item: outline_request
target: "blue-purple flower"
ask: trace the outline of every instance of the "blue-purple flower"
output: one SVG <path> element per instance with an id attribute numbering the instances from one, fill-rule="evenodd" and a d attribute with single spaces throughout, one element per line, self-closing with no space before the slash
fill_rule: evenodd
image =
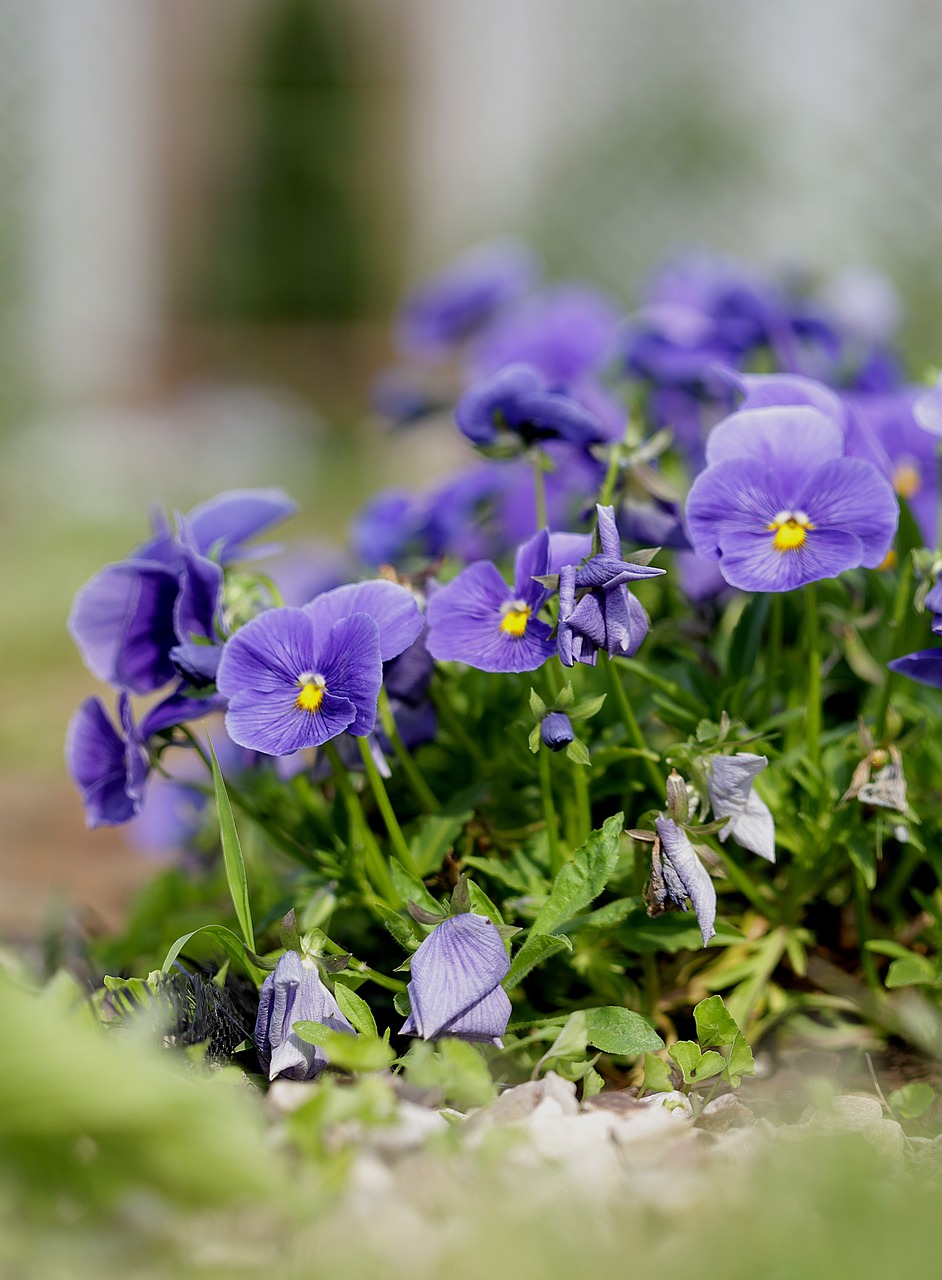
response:
<path id="1" fill-rule="evenodd" d="M 713 429 L 707 443 L 707 467 L 695 480 L 686 504 L 687 525 L 694 551 L 703 558 L 718 560 L 724 577 L 732 585 L 748 591 L 785 591 L 857 566 L 878 567 L 889 552 L 898 522 L 898 504 L 890 484 L 875 466 L 861 458 L 845 456 L 845 436 L 834 420 L 806 405 L 737 411 Z"/>
<path id="2" fill-rule="evenodd" d="M 532 365 L 510 364 L 471 388 L 457 404 L 455 415 L 460 430 L 477 445 L 489 446 L 511 437 L 525 446 L 556 439 L 583 447 L 605 439 L 609 433 L 600 420 L 573 397 L 550 386 L 542 373 Z"/>
<path id="3" fill-rule="evenodd" d="M 724 843 L 731 835 L 742 846 L 770 862 L 775 862 L 775 828 L 774 819 L 768 806 L 755 791 L 753 784 L 755 778 L 768 764 L 767 758 L 751 753 L 739 752 L 729 756 L 717 755 L 710 758 L 707 768 L 707 782 L 714 817 L 730 819 L 719 832 L 719 840 Z"/>
<path id="4" fill-rule="evenodd" d="M 240 745 L 278 757 L 321 744 L 346 731 L 355 736 L 367 736 L 374 726 L 383 665 L 416 639 L 424 623 L 411 593 L 391 582 L 377 581 L 337 588 L 318 597 L 302 609 L 288 607 L 268 610 L 250 621 L 227 642 L 218 670 L 217 688 L 230 700 L 225 722 L 231 739 Z"/>
<path id="5" fill-rule="evenodd" d="M 601 551 L 581 566 L 565 565 L 559 571 L 559 616 L 557 644 L 560 661 L 567 667 L 579 662 L 594 666 L 599 649 L 605 649 L 609 656 L 632 656 L 638 649 L 648 631 L 649 624 L 644 609 L 627 587 L 627 582 L 658 576 L 664 573 L 662 569 L 630 563 L 623 559 L 613 508 L 598 506 L 598 529 Z"/>
<path id="6" fill-rule="evenodd" d="M 455 579 L 430 596 L 427 611 L 429 652 L 438 661 L 460 661 L 481 670 L 497 672 L 523 672 L 538 668 L 554 653 L 550 627 L 536 617 L 550 592 L 534 578 L 548 573 L 550 561 L 549 534 L 544 530 L 519 547 L 515 561 L 514 588 L 509 588 L 493 562 L 480 560 L 461 571 Z"/>
<path id="7" fill-rule="evenodd" d="M 486 917 L 467 912 L 447 918 L 433 929 L 413 955 L 408 989 L 411 1011 L 400 1032 L 427 1040 L 451 1036 L 473 1041 L 491 1042 L 500 1046 L 511 1011 L 511 1002 L 500 984 L 510 968 L 505 945 L 495 925 Z"/>
<path id="8" fill-rule="evenodd" d="M 341 1011 L 334 996 L 323 982 L 315 964 L 303 960 L 296 951 L 287 951 L 279 960 L 274 972 L 266 977 L 261 990 L 254 1040 L 261 1063 L 270 1081 L 279 1076 L 301 1081 L 312 1079 L 329 1064 L 323 1048 L 302 1041 L 293 1030 L 294 1023 L 305 1021 L 317 1022 L 333 1031 L 356 1035 L 355 1030 Z"/>

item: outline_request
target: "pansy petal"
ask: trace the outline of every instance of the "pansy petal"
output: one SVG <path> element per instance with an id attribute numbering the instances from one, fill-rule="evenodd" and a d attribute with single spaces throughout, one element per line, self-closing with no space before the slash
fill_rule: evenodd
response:
<path id="1" fill-rule="evenodd" d="M 138 560 L 129 560 L 105 567 L 80 589 L 76 596 L 68 622 L 68 628 L 88 669 L 101 680 L 142 694 L 156 690 L 173 678 L 174 669 L 168 652 L 178 642 L 173 625 L 173 610 L 179 587 L 178 574 L 160 563 Z"/>
<path id="2" fill-rule="evenodd" d="M 214 623 L 222 592 L 223 582 L 223 571 L 221 566 L 194 551 L 185 550 L 179 590 L 173 612 L 174 629 L 180 642 L 187 643 L 195 636 L 208 639 L 215 639 Z"/>
<path id="3" fill-rule="evenodd" d="M 334 623 L 326 637 L 318 636 L 318 663 L 316 669 L 324 677 L 326 692 L 321 711 L 327 713 L 328 695 L 350 702 L 356 709 L 356 715 L 346 726 L 351 734 L 364 736 L 372 731 L 375 722 L 378 697 L 382 682 L 382 669 L 379 628 L 372 617 L 364 613 L 355 613 Z"/>
<path id="4" fill-rule="evenodd" d="M 390 581 L 378 579 L 360 583 L 341 586 L 319 595 L 303 607 L 303 611 L 313 620 L 317 637 L 325 635 L 336 622 L 354 613 L 368 614 L 375 622 L 379 631 L 380 655 L 383 662 L 388 662 L 400 654 L 417 639 L 423 628 L 424 621 L 415 599 L 407 589 Z"/>
<path id="5" fill-rule="evenodd" d="M 488 444 L 496 439 L 498 432 L 495 415 L 503 413 L 505 404 L 520 395 L 540 390 L 544 382 L 537 370 L 525 364 L 511 364 L 502 369 L 492 377 L 470 389 L 459 401 L 455 410 L 455 420 L 461 432 L 476 444 Z"/>
<path id="6" fill-rule="evenodd" d="M 430 933 L 412 957 L 409 991 L 413 1017 L 423 1039 L 433 1038 L 496 988 L 509 970 L 509 959 L 497 929 L 488 918 L 471 913 L 464 913 L 445 920 Z"/>
<path id="7" fill-rule="evenodd" d="M 841 458 L 825 464 L 809 475 L 802 490 L 796 495 L 796 504 L 808 513 L 815 525 L 820 528 L 844 530 L 858 536 L 863 546 L 861 561 L 868 568 L 877 567 L 884 559 L 890 548 L 897 529 L 899 517 L 899 503 L 888 481 L 870 463 L 858 458 Z"/>
<path id="8" fill-rule="evenodd" d="M 942 688 L 942 646 L 915 652 L 894 660 L 888 663 L 889 668 L 918 682 L 931 687 Z"/>
<path id="9" fill-rule="evenodd" d="M 265 611 L 250 621 L 227 641 L 218 669 L 217 688 L 230 698 L 243 691 L 276 692 L 295 685 L 300 674 L 317 671 L 314 631 L 311 621 L 300 608 L 285 607 Z"/>
<path id="10" fill-rule="evenodd" d="M 746 591 L 778 592 L 792 590 L 813 581 L 837 577 L 841 572 L 861 564 L 862 544 L 853 534 L 833 529 L 809 529 L 804 545 L 784 551 L 776 550 L 772 533 L 767 531 L 756 533 L 728 527 L 720 533 L 721 572 L 730 585 Z"/>
<path id="11" fill-rule="evenodd" d="M 87 825 L 91 828 L 122 824 L 131 820 L 140 811 L 140 786 L 129 787 L 127 748 L 124 738 L 116 731 L 100 699 L 93 697 L 85 700 L 75 712 L 68 727 L 65 752 L 68 771 L 81 792 Z"/>
<path id="12" fill-rule="evenodd" d="M 223 644 L 209 644 L 193 642 L 176 646 L 169 652 L 175 669 L 188 683 L 198 688 L 207 686 L 215 682 L 223 649 Z"/>
<path id="13" fill-rule="evenodd" d="M 565 565 L 577 566 L 591 555 L 592 535 L 561 532 L 551 532 L 549 536 L 549 566 L 546 572 L 550 574 L 558 574 Z"/>
<path id="14" fill-rule="evenodd" d="M 614 512 L 614 508 L 610 505 L 596 504 L 598 527 L 598 532 L 602 555 L 619 560 L 622 558 L 621 543 Z"/>
<path id="15" fill-rule="evenodd" d="M 782 477 L 751 457 L 717 463 L 707 468 L 696 477 L 687 498 L 685 515 L 692 546 L 697 555 L 705 559 L 716 559 L 719 553 L 719 536 L 722 529 L 731 526 L 758 531 L 765 529 L 777 513 L 790 507 L 789 493 L 783 486 Z"/>
<path id="16" fill-rule="evenodd" d="M 647 615 L 637 598 L 624 587 L 605 592 L 605 645 L 610 657 L 618 656 L 633 657 L 648 633 L 650 625 Z"/>
<path id="17" fill-rule="evenodd" d="M 660 814 L 654 821 L 661 843 L 662 853 L 681 882 L 694 909 L 705 946 L 715 933 L 716 893 L 712 880 L 697 855 L 686 833 L 668 817 Z"/>
<path id="18" fill-rule="evenodd" d="M 713 756 L 709 761 L 707 779 L 713 814 L 717 819 L 726 817 L 732 819 L 719 831 L 719 839 L 725 842 L 732 834 L 739 844 L 771 862 L 775 862 L 775 827 L 771 812 L 752 787 L 754 779 L 768 764 L 767 758 L 751 753 L 740 752 L 730 756 Z"/>
<path id="19" fill-rule="evenodd" d="M 786 405 L 738 411 L 724 419 L 712 429 L 706 443 L 706 459 L 709 466 L 733 459 L 752 458 L 770 468 L 793 467 L 796 458 L 809 468 L 842 456 L 844 451 L 844 432 L 834 420 L 814 408 L 804 405 Z"/>
<path id="20" fill-rule="evenodd" d="M 297 706 L 298 687 L 283 686 L 277 690 L 263 693 L 256 690 L 236 695 L 231 699 L 226 715 L 226 730 L 232 740 L 239 745 L 268 755 L 283 756 L 304 748 L 320 745 L 338 735 L 352 723 L 357 713 L 356 705 L 346 698 L 325 694 L 318 710 L 313 713 Z"/>
<path id="21" fill-rule="evenodd" d="M 512 1008 L 511 1001 L 502 987 L 498 986 L 442 1028 L 440 1034 L 458 1037 L 474 1042 L 491 1042 L 503 1048 L 501 1038 L 506 1030 Z"/>
<path id="22" fill-rule="evenodd" d="M 140 737 L 145 740 L 165 730 L 192 720 L 199 719 L 225 708 L 226 700 L 222 694 L 211 694 L 205 697 L 191 697 L 179 688 L 150 709 L 142 720 L 139 729 Z"/>
<path id="23" fill-rule="evenodd" d="M 243 543 L 262 531 L 294 514 L 298 505 L 279 489 L 245 489 L 224 492 L 194 507 L 186 518 L 196 546 L 204 555 L 214 549 L 222 564 L 245 555 Z"/>
<path id="24" fill-rule="evenodd" d="M 521 545 L 516 552 L 514 566 L 514 590 L 519 597 L 526 599 L 535 611 L 548 593 L 541 585 L 533 581 L 534 577 L 548 574 L 550 561 L 550 535 L 544 528 Z M 534 603 L 534 597 L 542 597 L 538 603 Z"/>

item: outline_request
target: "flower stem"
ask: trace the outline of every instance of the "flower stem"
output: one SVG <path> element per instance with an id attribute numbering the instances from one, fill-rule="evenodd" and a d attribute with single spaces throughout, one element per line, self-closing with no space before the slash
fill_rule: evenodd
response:
<path id="1" fill-rule="evenodd" d="M 780 674 L 784 625 L 784 593 L 778 592 L 772 595 L 769 623 L 768 646 L 766 653 L 765 685 L 763 693 L 761 720 L 767 720 L 771 713 L 774 693 Z"/>
<path id="2" fill-rule="evenodd" d="M 620 465 L 623 445 L 621 441 L 612 446 L 605 478 L 598 499 L 598 506 L 611 506 Z"/>
<path id="3" fill-rule="evenodd" d="M 900 571 L 890 624 L 890 648 L 889 661 L 899 656 L 899 642 L 907 609 L 911 595 L 914 570 L 912 556 L 908 554 Z M 881 740 L 885 737 L 887 720 L 892 692 L 896 682 L 897 672 L 887 669 L 876 715 L 877 739 Z"/>
<path id="4" fill-rule="evenodd" d="M 538 755 L 541 792 L 546 824 L 551 875 L 555 877 L 565 860 L 559 839 L 556 808 L 553 800 L 548 750 L 541 745 Z"/>
<path id="5" fill-rule="evenodd" d="M 399 898 L 392 881 L 388 867 L 373 833 L 369 826 L 358 795 L 345 765 L 341 759 L 334 743 L 329 741 L 323 744 L 323 749 L 331 765 L 333 780 L 344 801 L 348 814 L 352 837 L 358 838 L 364 854 L 364 864 L 371 883 L 380 898 L 393 907 L 399 907 Z"/>
<path id="6" fill-rule="evenodd" d="M 543 456 L 537 447 L 532 452 L 532 463 L 534 479 L 534 488 L 536 519 L 536 532 L 548 527 L 547 503 L 546 498 L 545 473 L 543 469 Z"/>
<path id="7" fill-rule="evenodd" d="M 617 704 L 630 741 L 642 754 L 640 758 L 649 780 L 659 799 L 663 798 L 665 782 L 655 763 L 651 760 L 639 725 L 624 689 L 619 671 L 614 662 L 606 656 L 602 659 L 606 663 L 609 683 Z"/>
<path id="8" fill-rule="evenodd" d="M 820 765 L 822 716 L 821 693 L 821 667 L 822 657 L 816 583 L 810 583 L 805 586 L 807 664 L 808 668 L 806 718 L 808 757 L 811 764 L 816 768 Z"/>
<path id="9" fill-rule="evenodd" d="M 384 782 L 371 753 L 369 741 L 366 737 L 358 737 L 357 740 L 367 777 L 374 796 L 381 813 L 397 857 L 402 864 L 412 875 L 420 879 L 409 846 L 404 837 L 386 790 Z"/>
<path id="10" fill-rule="evenodd" d="M 379 696 L 379 712 L 384 733 L 391 743 L 397 759 L 421 807 L 428 813 L 436 813 L 440 811 L 440 805 L 404 742 L 398 729 L 386 690 L 382 689 Z"/>

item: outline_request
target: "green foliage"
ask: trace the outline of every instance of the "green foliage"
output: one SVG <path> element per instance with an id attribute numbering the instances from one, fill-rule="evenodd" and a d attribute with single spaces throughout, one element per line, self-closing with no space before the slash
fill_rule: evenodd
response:
<path id="1" fill-rule="evenodd" d="M 228 795 L 211 740 L 209 748 L 213 782 L 220 829 L 220 834 L 223 857 L 233 905 L 247 949 L 253 953 L 256 948 L 245 867 L 241 846 Z"/>
<path id="2" fill-rule="evenodd" d="M 461 1109 L 485 1106 L 496 1097 L 496 1088 L 485 1060 L 475 1046 L 453 1038 L 445 1038 L 433 1044 L 418 1039 L 413 1042 L 403 1061 L 403 1072 L 407 1081 L 419 1089 L 432 1091 L 440 1100 Z"/>

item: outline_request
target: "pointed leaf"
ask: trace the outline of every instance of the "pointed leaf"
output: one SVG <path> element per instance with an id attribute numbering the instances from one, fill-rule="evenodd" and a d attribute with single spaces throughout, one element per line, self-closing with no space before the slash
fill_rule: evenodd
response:
<path id="1" fill-rule="evenodd" d="M 535 934 L 531 933 L 524 942 L 513 959 L 511 967 L 502 984 L 508 992 L 514 989 L 532 969 L 550 956 L 562 950 L 572 951 L 573 944 L 565 934 Z"/>
<path id="2" fill-rule="evenodd" d="M 366 1001 L 343 982 L 335 982 L 334 987 L 334 996 L 341 1011 L 357 1031 L 366 1036 L 376 1037 L 378 1033 L 374 1017 Z"/>
<path id="3" fill-rule="evenodd" d="M 739 1027 L 727 1009 L 720 995 L 714 995 L 698 1003 L 694 1010 L 694 1016 L 699 1044 L 704 1048 L 731 1045 L 740 1033 Z"/>
<path id="4" fill-rule="evenodd" d="M 588 1043 L 603 1052 L 628 1057 L 655 1051 L 664 1047 L 664 1042 L 644 1017 L 627 1009 L 615 1005 L 586 1010 L 588 1034 Z"/>
<path id="5" fill-rule="evenodd" d="M 587 906 L 603 891 L 617 864 L 620 838 L 623 825 L 623 813 L 618 813 L 606 821 L 601 829 L 592 833 L 557 874 L 552 890 L 531 929 L 531 934 L 547 934 L 552 932 Z"/>
<path id="6" fill-rule="evenodd" d="M 228 795 L 211 740 L 207 739 L 209 744 L 210 759 L 220 830 L 221 842 L 228 884 L 236 916 L 246 945 L 252 952 L 256 950 L 243 855 Z"/>

